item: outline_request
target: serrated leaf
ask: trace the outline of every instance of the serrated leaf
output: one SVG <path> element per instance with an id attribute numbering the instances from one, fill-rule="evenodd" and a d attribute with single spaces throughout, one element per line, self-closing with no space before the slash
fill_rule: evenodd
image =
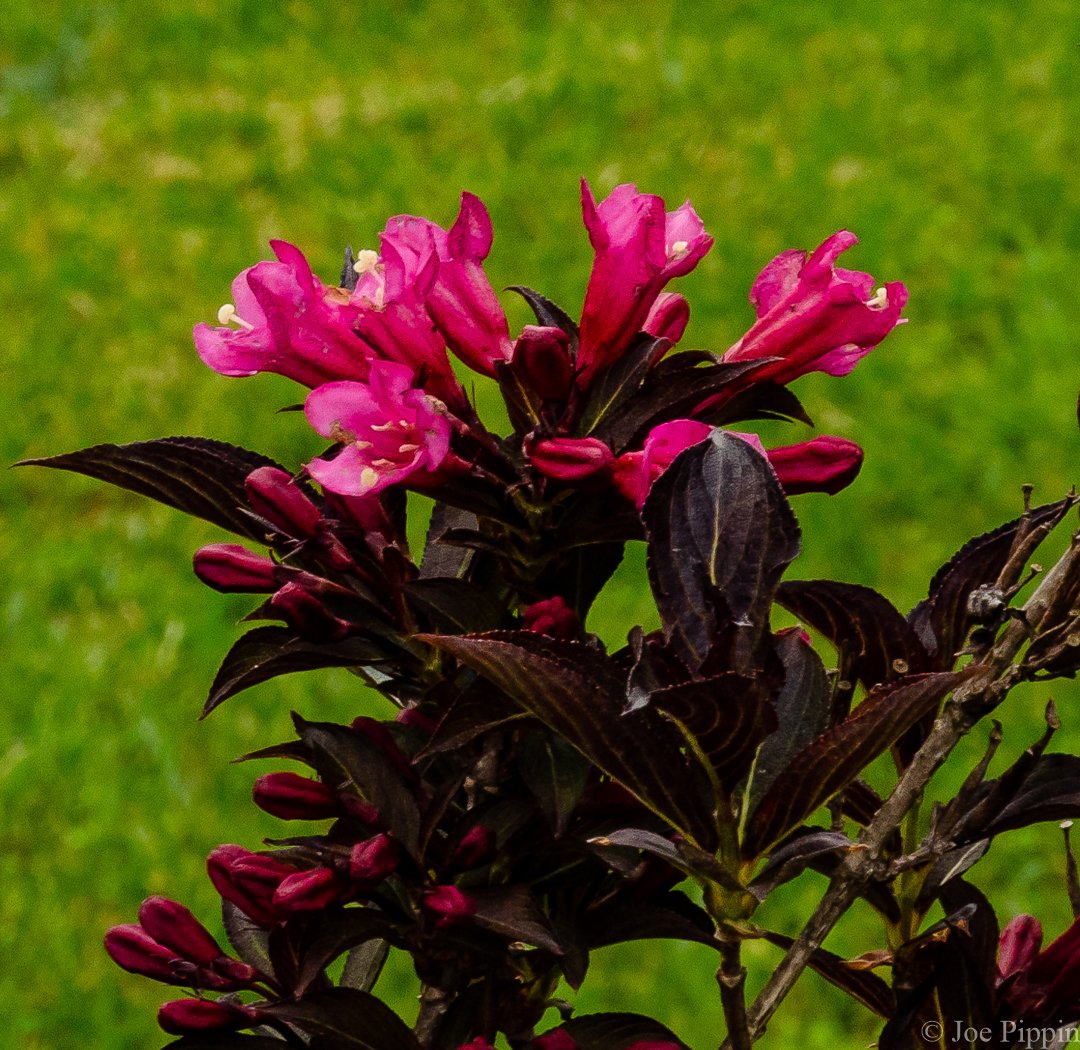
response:
<path id="1" fill-rule="evenodd" d="M 258 926 L 232 902 L 222 899 L 222 918 L 227 940 L 242 961 L 253 967 L 266 976 L 273 977 L 274 972 L 268 945 L 269 937 L 267 931 Z"/>
<path id="2" fill-rule="evenodd" d="M 550 923 L 528 888 L 522 885 L 474 889 L 468 892 L 469 899 L 475 909 L 471 918 L 476 925 L 511 941 L 519 941 L 545 950 L 560 957 L 564 952 L 564 948 L 555 934 Z"/>
<path id="3" fill-rule="evenodd" d="M 381 973 L 389 954 L 390 946 L 387 941 L 377 939 L 362 943 L 348 952 L 338 986 L 351 988 L 370 993 Z"/>
<path id="4" fill-rule="evenodd" d="M 785 568 L 799 551 L 799 527 L 767 460 L 747 443 L 721 431 L 714 431 L 711 437 L 682 453 L 653 485 L 642 512 L 648 539 L 650 581 L 666 632 L 692 671 L 702 665 L 722 632 L 734 632 L 737 650 L 749 657 L 767 628 L 773 593 Z"/>
<path id="5" fill-rule="evenodd" d="M 930 585 L 928 597 L 910 612 L 908 619 L 938 668 L 952 667 L 955 652 L 959 649 L 975 621 L 968 609 L 968 597 L 980 586 L 993 584 L 1006 564 L 1015 539 L 1022 527 L 1051 527 L 1063 518 L 1071 505 L 1068 499 L 1034 508 L 1030 513 L 969 541 L 935 575 Z"/>
<path id="6" fill-rule="evenodd" d="M 660 1022 L 643 1015 L 631 1013 L 601 1013 L 576 1017 L 553 1030 L 563 1031 L 573 1040 L 579 1050 L 623 1050 L 637 1042 L 670 1042 L 682 1050 L 689 1050 L 686 1044 Z"/>
<path id="7" fill-rule="evenodd" d="M 827 580 L 783 581 L 776 591 L 776 601 L 826 638 L 838 649 L 843 675 L 861 681 L 867 690 L 901 674 L 925 671 L 928 658 L 913 628 L 886 598 L 868 587 Z"/>
<path id="8" fill-rule="evenodd" d="M 422 1050 L 414 1034 L 392 1010 L 372 995 L 355 989 L 340 987 L 317 992 L 295 1002 L 281 1002 L 263 1008 L 265 1013 L 296 1026 L 310 1036 L 319 1038 L 328 1050 Z"/>
<path id="9" fill-rule="evenodd" d="M 609 367 L 596 376 L 588 392 L 588 400 L 578 424 L 577 432 L 580 437 L 593 434 L 619 406 L 633 399 L 645 380 L 650 368 L 671 345 L 669 340 L 656 338 L 646 333 L 639 333 L 624 353 Z"/>
<path id="10" fill-rule="evenodd" d="M 818 654 L 795 632 L 775 637 L 774 644 L 785 673 L 783 686 L 773 702 L 775 731 L 763 740 L 754 761 L 743 804 L 748 820 L 776 779 L 795 756 L 828 728 L 830 721 L 831 698 L 825 669 Z"/>
<path id="11" fill-rule="evenodd" d="M 417 636 L 420 640 L 450 654 L 480 674 L 571 743 L 591 761 L 634 793 L 645 805 L 708 849 L 717 838 L 711 804 L 704 798 L 680 748 L 677 731 L 657 713 L 647 709 L 623 715 L 624 687 L 609 658 L 584 646 L 557 642 L 528 632 L 504 633 L 465 637 Z"/>
<path id="12" fill-rule="evenodd" d="M 565 832 L 569 818 L 585 789 L 591 766 L 582 754 L 559 736 L 545 730 L 527 733 L 521 742 L 519 768 L 522 781 L 536 799 L 556 838 L 560 838 Z"/>
<path id="13" fill-rule="evenodd" d="M 429 577 L 406 582 L 401 589 L 414 608 L 421 613 L 432 630 L 450 633 L 468 633 L 495 629 L 502 625 L 503 606 L 485 589 L 464 579 Z"/>
<path id="14" fill-rule="evenodd" d="M 80 473 L 138 493 L 256 541 L 265 542 L 265 532 L 244 509 L 248 505 L 243 484 L 248 474 L 259 467 L 279 465 L 268 457 L 230 444 L 198 437 L 171 437 L 124 445 L 100 444 L 83 450 L 51 457 L 25 460 L 15 465 L 37 465 Z"/>
<path id="15" fill-rule="evenodd" d="M 412 787 L 391 757 L 370 737 L 340 724 L 309 722 L 294 714 L 298 735 L 311 750 L 314 762 L 324 783 L 338 789 L 345 784 L 352 784 L 363 799 L 375 806 L 398 842 L 412 855 L 416 856 L 421 821 L 419 806 Z"/>
<path id="16" fill-rule="evenodd" d="M 885 981 L 868 970 L 850 967 L 848 961 L 822 948 L 818 948 L 809 957 L 809 966 L 818 974 L 877 1014 L 887 1019 L 893 1015 L 896 1005 L 892 990 Z M 763 930 L 761 936 L 767 941 L 786 951 L 794 945 L 794 939 L 785 935 Z"/>
<path id="17" fill-rule="evenodd" d="M 771 785 L 748 824 L 744 844 L 746 857 L 758 856 L 790 830 L 799 824 L 860 773 L 873 759 L 886 750 L 913 724 L 936 707 L 944 697 L 969 676 L 969 671 L 910 675 L 875 688 L 845 720 L 833 727 L 796 755 Z"/>
<path id="18" fill-rule="evenodd" d="M 387 916 L 369 907 L 349 907 L 331 916 L 330 920 L 301 945 L 301 958 L 297 984 L 292 990 L 294 995 L 302 996 L 328 965 L 347 950 L 374 940 L 401 944 L 400 932 L 396 926 Z"/>
<path id="19" fill-rule="evenodd" d="M 371 641 L 361 638 L 347 638 L 339 642 L 317 643 L 302 638 L 286 627 L 267 626 L 254 629 L 241 637 L 230 649 L 216 675 L 200 717 L 205 717 L 227 699 L 248 688 L 284 674 L 328 667 L 366 666 L 387 659 L 386 649 Z"/>

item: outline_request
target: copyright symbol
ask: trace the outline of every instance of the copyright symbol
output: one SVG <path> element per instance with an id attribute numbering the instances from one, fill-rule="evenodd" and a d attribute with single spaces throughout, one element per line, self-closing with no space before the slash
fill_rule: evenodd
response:
<path id="1" fill-rule="evenodd" d="M 930 1020 L 923 1023 L 920 1029 L 921 1034 L 924 1039 L 932 1043 L 936 1043 L 940 1040 L 942 1033 L 942 1026 L 940 1022 L 934 1020 Z"/>

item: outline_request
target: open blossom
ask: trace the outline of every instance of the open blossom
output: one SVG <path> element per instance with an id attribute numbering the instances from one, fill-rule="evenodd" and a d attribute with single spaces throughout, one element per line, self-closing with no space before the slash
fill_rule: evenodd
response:
<path id="1" fill-rule="evenodd" d="M 666 213 L 662 197 L 639 193 L 633 184 L 618 185 L 598 206 L 585 180 L 581 181 L 584 220 L 595 255 L 581 316 L 578 384 L 585 389 L 594 376 L 619 358 L 639 331 L 644 330 L 652 309 L 668 280 L 689 273 L 714 243 L 688 201 L 672 213 Z"/>
<path id="2" fill-rule="evenodd" d="M 270 242 L 278 261 L 263 261 L 243 271 L 232 283 L 233 302 L 222 307 L 218 314 L 219 326 L 198 324 L 193 333 L 196 349 L 206 365 L 226 376 L 250 376 L 262 371 L 280 374 L 312 388 L 333 379 L 366 379 L 371 352 L 352 330 L 358 312 L 345 292 L 325 285 L 314 275 L 302 251 L 287 242 L 276 240 Z"/>
<path id="3" fill-rule="evenodd" d="M 802 443 L 765 450 L 757 435 L 729 432 L 750 444 L 767 457 L 786 493 L 792 495 L 814 491 L 834 494 L 852 482 L 861 468 L 863 453 L 858 444 L 839 437 L 823 435 Z M 615 487 L 641 509 L 653 484 L 681 452 L 707 438 L 714 428 L 696 420 L 677 420 L 655 427 L 646 438 L 642 450 L 623 454 L 611 465 Z"/>
<path id="4" fill-rule="evenodd" d="M 842 230 L 827 239 L 808 257 L 800 250 L 784 251 L 767 265 L 752 286 L 750 298 L 759 319 L 742 338 L 724 354 L 724 361 L 733 362 L 773 357 L 782 359 L 763 366 L 753 377 L 755 381 L 772 380 L 783 384 L 810 371 L 820 371 L 836 376 L 845 375 L 898 324 L 909 294 L 903 284 L 895 281 L 877 289 L 870 274 L 835 267 L 837 257 L 858 242 L 854 234 Z"/>
<path id="5" fill-rule="evenodd" d="M 436 471 L 448 456 L 451 430 L 444 403 L 412 385 L 414 375 L 410 367 L 389 362 L 373 362 L 369 383 L 343 381 L 326 384 L 309 394 L 304 410 L 316 431 L 344 446 L 334 459 L 316 459 L 307 465 L 307 472 L 328 490 L 345 496 L 367 496 L 419 473 Z"/>
<path id="6" fill-rule="evenodd" d="M 997 984 L 999 997 L 1014 1015 L 1029 1020 L 1068 1022 L 1080 1019 L 1080 918 L 1041 952 L 1042 930 L 1037 920 L 1028 915 L 1020 915 L 1005 926 L 1000 935 Z"/>

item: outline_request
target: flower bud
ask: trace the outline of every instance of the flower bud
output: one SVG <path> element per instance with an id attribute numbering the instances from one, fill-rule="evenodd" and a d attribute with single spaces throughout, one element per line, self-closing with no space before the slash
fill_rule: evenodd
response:
<path id="1" fill-rule="evenodd" d="M 285 820 L 318 820 L 338 816 L 341 808 L 335 793 L 319 781 L 310 779 L 291 772 L 278 772 L 261 775 L 253 784 L 253 799 L 256 805 L 267 813 Z"/>
<path id="2" fill-rule="evenodd" d="M 258 925 L 268 928 L 277 924 L 281 918 L 273 903 L 274 894 L 285 877 L 296 873 L 296 869 L 272 857 L 259 855 L 237 845 L 222 845 L 213 850 L 208 857 L 207 865 L 210 879 L 220 895 L 235 905 Z"/>
<path id="3" fill-rule="evenodd" d="M 349 872 L 351 878 L 372 886 L 379 883 L 396 869 L 399 859 L 399 852 L 396 843 L 385 834 L 380 834 L 354 845 L 350 853 Z"/>
<path id="4" fill-rule="evenodd" d="M 615 460 L 612 451 L 604 442 L 594 438 L 575 438 L 561 437 L 536 441 L 526 448 L 526 453 L 531 463 L 541 474 L 561 481 L 576 482 L 585 480 L 606 469 Z"/>
<path id="5" fill-rule="evenodd" d="M 455 871 L 466 871 L 480 866 L 488 861 L 494 853 L 496 844 L 494 832 L 485 825 L 476 824 L 459 841 L 451 856 L 449 866 Z"/>
<path id="6" fill-rule="evenodd" d="M 561 596 L 555 597 L 534 603 L 523 611 L 523 624 L 526 630 L 559 639 L 568 640 L 578 637 L 581 627 L 578 617 Z"/>
<path id="7" fill-rule="evenodd" d="M 463 922 L 475 914 L 476 906 L 460 889 L 452 885 L 440 885 L 426 892 L 422 900 L 422 907 L 434 916 L 436 927 L 443 927 Z"/>
<path id="8" fill-rule="evenodd" d="M 563 1028 L 557 1028 L 544 1033 L 538 1037 L 529 1044 L 529 1050 L 579 1050 L 579 1045 Z"/>
<path id="9" fill-rule="evenodd" d="M 690 310 L 687 300 L 681 294 L 664 292 L 658 296 L 646 319 L 643 330 L 655 337 L 668 339 L 673 344 L 677 343 L 682 336 L 688 323 Z"/>
<path id="10" fill-rule="evenodd" d="M 193 965 L 177 967 L 184 962 L 171 950 L 160 944 L 138 924 L 123 924 L 112 928 L 105 934 L 104 943 L 106 951 L 115 963 L 126 971 L 146 976 L 164 983 L 182 985 L 187 984 Z"/>
<path id="11" fill-rule="evenodd" d="M 1033 915 L 1018 915 L 1006 925 L 1000 934 L 998 960 L 998 972 L 1003 980 L 1029 967 L 1037 956 L 1042 942 L 1043 932 L 1039 922 Z"/>
<path id="12" fill-rule="evenodd" d="M 277 467 L 267 466 L 252 471 L 245 480 L 245 490 L 251 509 L 286 534 L 295 538 L 308 539 L 315 536 L 321 519 L 320 511 L 304 493 L 289 473 Z"/>
<path id="13" fill-rule="evenodd" d="M 573 379 L 573 366 L 567 334 L 560 328 L 526 325 L 514 345 L 512 361 L 514 369 L 522 378 L 528 387 L 544 400 L 555 401 L 564 400 L 569 392 Z"/>
<path id="14" fill-rule="evenodd" d="M 256 1008 L 219 1000 L 193 999 L 183 999 L 165 1003 L 160 1008 L 157 1017 L 160 1028 L 171 1034 L 182 1035 L 188 1032 L 234 1030 L 250 1026 L 257 1022 L 258 1012 Z"/>
<path id="15" fill-rule="evenodd" d="M 151 938 L 183 959 L 200 964 L 210 964 L 225 954 L 214 938 L 186 907 L 179 903 L 156 895 L 143 901 L 138 913 L 141 926 Z"/>
<path id="16" fill-rule="evenodd" d="M 835 494 L 851 483 L 860 471 L 863 459 L 862 449 L 855 443 L 839 437 L 824 435 L 806 442 L 767 450 L 767 456 L 786 494 L 791 495 L 814 491 Z"/>
<path id="17" fill-rule="evenodd" d="M 295 872 L 285 877 L 278 886 L 273 896 L 273 907 L 283 913 L 318 910 L 333 902 L 341 895 L 342 885 L 335 871 L 330 868 L 318 867 L 307 871 Z"/>
<path id="18" fill-rule="evenodd" d="M 226 593 L 269 593 L 277 589 L 277 566 L 270 558 L 256 554 L 237 544 L 218 543 L 204 546 L 194 554 L 193 565 L 196 576 L 204 583 L 214 589 Z"/>
<path id="19" fill-rule="evenodd" d="M 290 626 L 306 639 L 319 642 L 340 640 L 350 632 L 350 623 L 332 614 L 320 598 L 313 594 L 300 580 L 293 580 L 286 583 L 276 591 L 270 600 L 270 604 Z"/>
<path id="20" fill-rule="evenodd" d="M 477 1037 L 469 1042 L 458 1047 L 458 1050 L 495 1050 L 492 1044 L 483 1037 Z"/>

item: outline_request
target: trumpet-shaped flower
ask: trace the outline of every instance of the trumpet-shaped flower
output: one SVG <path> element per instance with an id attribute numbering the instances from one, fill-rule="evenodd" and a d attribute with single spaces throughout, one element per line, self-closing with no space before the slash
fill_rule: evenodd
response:
<path id="1" fill-rule="evenodd" d="M 759 319 L 740 340 L 723 355 L 726 362 L 780 358 L 754 372 L 753 380 L 784 383 L 813 370 L 836 376 L 845 375 L 898 324 L 909 294 L 902 283 L 892 282 L 876 289 L 871 275 L 834 266 L 839 255 L 858 242 L 854 234 L 842 230 L 827 239 L 808 257 L 800 250 L 785 251 L 771 261 L 753 284 L 750 297 Z"/>
<path id="2" fill-rule="evenodd" d="M 390 362 L 372 362 L 370 382 L 338 382 L 326 384 L 309 394 L 305 406 L 306 416 L 319 433 L 343 446 L 334 459 L 316 459 L 307 465 L 307 472 L 328 490 L 346 496 L 366 496 L 403 481 L 416 473 L 434 472 L 449 454 L 451 428 L 444 403 L 412 385 L 414 376 L 410 367 Z"/>
<path id="3" fill-rule="evenodd" d="M 639 193 L 633 184 L 618 185 L 598 206 L 585 180 L 581 181 L 584 220 L 595 255 L 581 316 L 578 358 L 578 384 L 585 389 L 596 374 L 611 365 L 623 354 L 636 334 L 645 328 L 655 302 L 669 280 L 689 273 L 714 243 L 688 201 L 672 213 L 666 213 L 662 197 Z"/>

